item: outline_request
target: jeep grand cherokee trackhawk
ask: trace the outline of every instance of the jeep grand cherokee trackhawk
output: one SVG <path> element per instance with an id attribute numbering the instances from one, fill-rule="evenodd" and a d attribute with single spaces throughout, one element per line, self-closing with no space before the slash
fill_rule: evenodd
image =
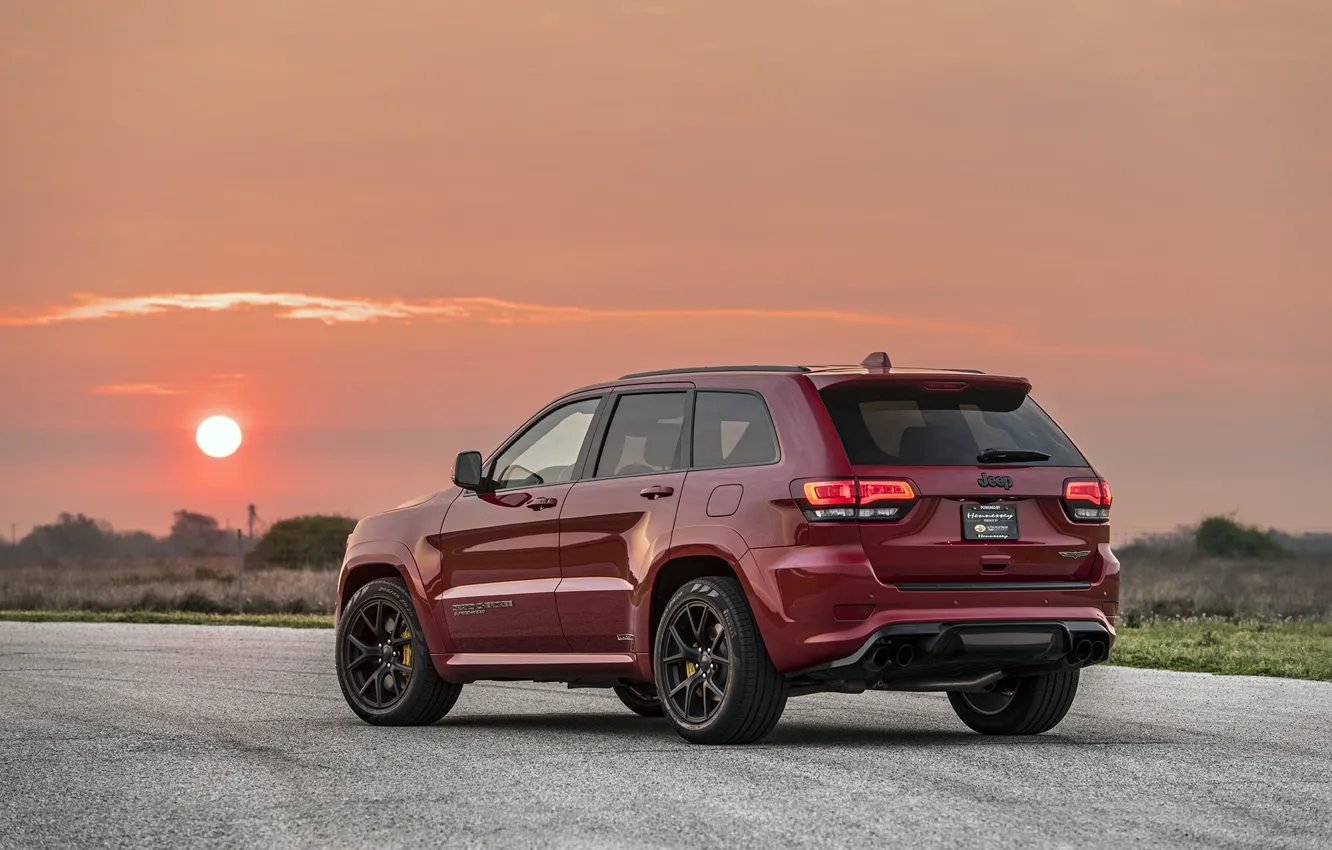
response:
<path id="1" fill-rule="evenodd" d="M 449 712 L 464 683 L 480 680 L 563 681 L 574 687 L 610 687 L 634 713 L 668 717 L 683 737 L 699 743 L 738 743 L 759 740 L 777 724 L 789 696 L 870 689 L 945 692 L 962 722 L 982 734 L 1037 734 L 1058 725 L 1074 700 L 1081 668 L 1105 660 L 1114 640 L 1120 565 L 1109 548 L 1110 487 L 1029 395 L 1029 380 L 968 370 L 895 368 L 881 351 L 855 367 L 737 366 L 641 373 L 567 393 L 538 412 L 486 460 L 476 451 L 457 455 L 452 488 L 360 522 L 351 536 L 339 583 L 336 667 L 351 710 L 371 724 L 430 724 Z"/>

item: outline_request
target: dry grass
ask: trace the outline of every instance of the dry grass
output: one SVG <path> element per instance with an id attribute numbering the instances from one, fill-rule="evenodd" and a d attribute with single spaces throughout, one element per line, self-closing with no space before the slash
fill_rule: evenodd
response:
<path id="1" fill-rule="evenodd" d="M 1306 618 L 1332 620 L 1332 557 L 1304 556 L 1268 560 L 1200 558 L 1184 552 L 1136 551 L 1131 547 L 1119 553 L 1122 564 L 1121 621 L 1177 617 Z"/>
<path id="2" fill-rule="evenodd" d="M 1332 559 L 1309 556 L 1268 561 L 1209 559 L 1158 551 L 1136 551 L 1131 547 L 1122 552 L 1121 622 L 1177 617 L 1306 618 L 1332 620 Z M 0 610 L 131 611 L 225 613 L 236 611 L 235 562 L 230 557 L 103 560 L 89 559 L 44 566 L 13 566 L 0 568 Z M 331 613 L 335 605 L 337 571 L 267 569 L 246 571 L 246 613 Z"/>
<path id="3" fill-rule="evenodd" d="M 0 609 L 37 611 L 44 610 L 90 611 L 183 611 L 201 613 L 235 613 L 237 605 L 236 563 L 232 557 L 200 557 L 109 560 L 84 559 L 42 566 L 11 566 L 0 569 Z M 277 614 L 331 613 L 335 606 L 337 571 L 246 569 L 245 580 L 246 613 Z"/>

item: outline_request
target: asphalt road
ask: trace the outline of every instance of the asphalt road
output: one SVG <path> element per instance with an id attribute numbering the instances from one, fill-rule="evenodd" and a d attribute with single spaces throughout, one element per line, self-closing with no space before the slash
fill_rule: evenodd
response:
<path id="1" fill-rule="evenodd" d="M 986 739 L 964 729 L 942 696 L 906 694 L 822 695 L 792 700 L 771 739 L 750 747 L 710 748 L 687 745 L 665 723 L 631 715 L 610 693 L 525 683 L 469 685 L 451 715 L 430 728 L 380 729 L 360 723 L 345 706 L 333 674 L 330 632 L 228 627 L 0 623 L 0 847 L 182 846 L 461 847 L 1099 847 L 1332 847 L 1332 684 L 1101 668 L 1088 672 L 1072 713 L 1053 733 L 1030 739 Z"/>

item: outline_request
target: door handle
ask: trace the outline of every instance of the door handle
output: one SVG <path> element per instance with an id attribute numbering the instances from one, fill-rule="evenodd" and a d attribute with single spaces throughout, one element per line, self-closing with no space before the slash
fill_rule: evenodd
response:
<path id="1" fill-rule="evenodd" d="M 546 497 L 539 497 L 529 501 L 525 506 L 532 510 L 537 511 L 556 506 L 557 499 Z"/>
<path id="2" fill-rule="evenodd" d="M 672 496 L 675 489 L 669 486 L 654 485 L 646 488 L 640 491 L 640 496 L 652 500 Z"/>

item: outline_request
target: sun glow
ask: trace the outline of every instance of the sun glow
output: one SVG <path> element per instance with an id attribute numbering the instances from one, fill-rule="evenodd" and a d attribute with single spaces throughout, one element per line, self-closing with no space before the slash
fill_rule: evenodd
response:
<path id="1" fill-rule="evenodd" d="M 196 435 L 196 440 L 199 447 L 206 455 L 216 458 L 225 458 L 235 453 L 242 443 L 242 431 L 234 420 L 224 416 L 215 416 L 207 419 L 199 425 Z"/>

